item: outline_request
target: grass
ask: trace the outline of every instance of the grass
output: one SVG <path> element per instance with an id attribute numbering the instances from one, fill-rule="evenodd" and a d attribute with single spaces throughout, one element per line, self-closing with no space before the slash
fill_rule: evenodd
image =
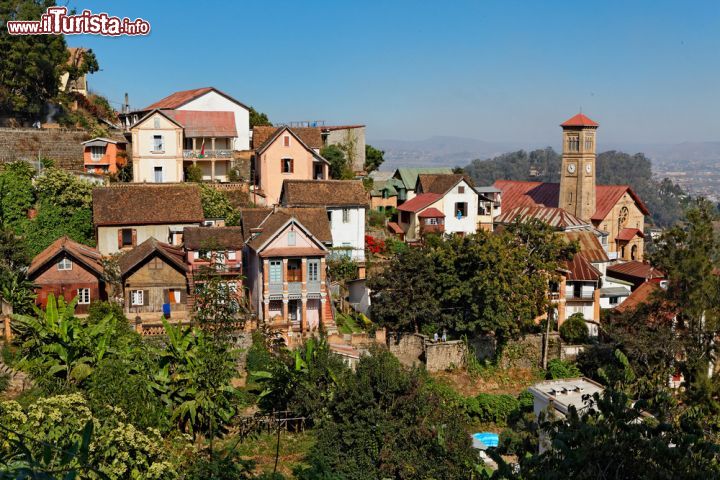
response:
<path id="1" fill-rule="evenodd" d="M 346 334 L 358 333 L 363 332 L 363 330 L 350 315 L 338 314 L 336 322 L 338 326 L 341 333 Z"/>
<path id="2" fill-rule="evenodd" d="M 516 396 L 533 384 L 544 379 L 544 371 L 537 369 L 529 369 L 516 367 L 505 369 L 492 365 L 484 365 L 479 369 L 470 372 L 460 369 L 447 372 L 439 372 L 431 375 L 438 381 L 445 384 L 464 396 L 475 396 L 480 393 L 506 393 Z"/>
<path id="3" fill-rule="evenodd" d="M 315 441 L 312 431 L 307 430 L 299 433 L 281 432 L 280 439 L 280 453 L 278 463 L 278 472 L 289 478 L 294 478 L 292 473 L 295 468 L 308 465 L 303 462 L 310 449 L 314 445 Z M 256 474 L 272 472 L 274 467 L 277 437 L 274 433 L 262 433 L 257 437 L 248 439 L 238 445 L 237 450 L 243 458 L 253 459 L 256 463 Z M 226 439 L 226 444 L 231 445 L 235 443 L 236 439 Z"/>

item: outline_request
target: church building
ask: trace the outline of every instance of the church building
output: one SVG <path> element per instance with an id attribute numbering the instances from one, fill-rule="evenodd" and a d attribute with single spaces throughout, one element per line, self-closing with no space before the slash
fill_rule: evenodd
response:
<path id="1" fill-rule="evenodd" d="M 579 113 L 560 125 L 563 131 L 563 150 L 560 183 L 549 183 L 499 180 L 493 185 L 502 191 L 503 210 L 508 211 L 518 207 L 545 207 L 560 208 L 589 223 L 599 230 L 607 232 L 608 251 L 611 259 L 642 260 L 644 243 L 644 218 L 649 212 L 643 202 L 628 185 L 596 185 L 596 148 L 598 124 L 583 114 Z"/>

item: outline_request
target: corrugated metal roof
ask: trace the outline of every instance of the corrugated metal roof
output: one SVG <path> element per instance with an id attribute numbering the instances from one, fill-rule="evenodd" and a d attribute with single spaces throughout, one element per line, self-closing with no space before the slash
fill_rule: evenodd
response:
<path id="1" fill-rule="evenodd" d="M 642 238 L 645 236 L 639 229 L 635 228 L 623 228 L 618 234 L 615 238 L 615 240 L 625 241 L 629 241 L 633 239 L 636 235 Z"/>
<path id="2" fill-rule="evenodd" d="M 561 208 L 521 206 L 507 210 L 495 218 L 495 222 L 507 224 L 512 223 L 517 220 L 523 222 L 532 219 L 537 219 L 549 225 L 554 228 L 562 230 L 572 228 L 591 227 L 591 225 L 566 211 Z"/>
<path id="3" fill-rule="evenodd" d="M 568 281 L 598 281 L 601 276 L 601 272 L 597 269 L 582 255 L 575 255 L 571 261 L 565 261 L 567 272 L 565 275 Z"/>
<path id="4" fill-rule="evenodd" d="M 592 263 L 600 263 L 610 261 L 607 253 L 600 242 L 594 231 L 569 231 L 564 233 L 566 238 L 571 241 L 577 241 L 580 246 L 580 252 L 586 259 Z"/>
<path id="5" fill-rule="evenodd" d="M 163 113 L 184 127 L 184 137 L 237 137 L 237 132 L 235 122 L 235 117 L 233 112 L 219 111 L 202 111 L 180 110 L 162 110 Z M 209 150 L 212 147 L 206 143 L 205 147 Z"/>
<path id="6" fill-rule="evenodd" d="M 637 278 L 643 279 L 664 278 L 664 274 L 659 270 L 647 263 L 636 261 L 627 261 L 629 262 L 620 263 L 607 267 L 607 273 L 614 273 Z"/>
<path id="7" fill-rule="evenodd" d="M 399 206 L 397 209 L 401 211 L 417 212 L 423 209 L 442 198 L 444 196 L 439 194 L 433 193 L 424 193 L 426 194 L 421 194 L 406 202 Z"/>
<path id="8" fill-rule="evenodd" d="M 416 185 L 418 176 L 420 173 L 435 174 L 453 174 L 452 168 L 446 167 L 409 168 L 404 167 L 402 168 L 398 168 L 394 176 L 402 181 L 407 190 L 414 190 Z"/>

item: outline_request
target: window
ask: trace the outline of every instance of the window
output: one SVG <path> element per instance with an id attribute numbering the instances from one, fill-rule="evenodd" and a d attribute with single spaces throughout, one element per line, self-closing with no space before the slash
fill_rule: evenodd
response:
<path id="1" fill-rule="evenodd" d="M 410 222 L 410 213 L 408 212 L 402 211 L 400 217 L 401 223 L 404 223 L 409 224 Z"/>
<path id="2" fill-rule="evenodd" d="M 465 202 L 457 202 L 455 205 L 455 212 L 457 219 L 461 219 L 467 216 L 467 203 Z"/>
<path id="3" fill-rule="evenodd" d="M 133 229 L 125 228 L 126 229 L 121 229 L 121 248 L 123 247 L 134 246 L 134 238 Z"/>
<path id="4" fill-rule="evenodd" d="M 429 218 L 426 223 L 430 225 L 441 225 L 442 223 L 442 219 L 438 218 Z"/>
<path id="5" fill-rule="evenodd" d="M 91 146 L 90 149 L 91 154 L 91 158 L 93 161 L 97 161 L 102 159 L 105 154 L 105 148 L 107 147 L 101 146 Z"/>
<path id="6" fill-rule="evenodd" d="M 295 259 L 288 259 L 287 264 L 287 277 L 288 282 L 302 282 L 302 263 L 301 259 Z"/>
<path id="7" fill-rule="evenodd" d="M 619 301 L 619 297 L 610 297 L 609 300 L 609 304 L 612 305 L 617 305 Z"/>
<path id="8" fill-rule="evenodd" d="M 237 257 L 236 256 L 236 251 L 232 250 L 231 250 L 227 252 L 227 256 L 228 260 L 235 261 Z"/>
<path id="9" fill-rule="evenodd" d="M 164 263 L 161 259 L 156 257 L 152 259 L 149 263 L 149 267 L 147 267 L 151 270 L 159 270 L 163 268 L 163 263 Z"/>
<path id="10" fill-rule="evenodd" d="M 464 194 L 465 192 L 465 187 L 463 186 L 459 186 L 458 189 L 458 194 Z"/>
<path id="11" fill-rule="evenodd" d="M 163 168 L 161 167 L 154 167 L 154 179 L 155 183 L 162 183 L 163 181 Z"/>
<path id="12" fill-rule="evenodd" d="M 164 292 L 164 299 L 165 303 L 178 304 L 182 303 L 182 291 L 179 289 L 165 289 Z"/>
<path id="13" fill-rule="evenodd" d="M 282 173 L 293 173 L 294 170 L 293 159 L 287 158 L 281 160 L 281 169 Z"/>
<path id="14" fill-rule="evenodd" d="M 72 270 L 72 262 L 69 258 L 64 258 L 59 261 L 57 265 L 57 269 L 62 271 L 65 270 Z"/>
<path id="15" fill-rule="evenodd" d="M 631 260 L 637 260 L 637 257 L 638 249 L 637 245 L 633 245 L 631 248 Z"/>
<path id="16" fill-rule="evenodd" d="M 348 208 L 344 208 L 342 211 L 342 219 L 343 223 L 349 223 L 350 219 L 350 211 Z"/>
<path id="17" fill-rule="evenodd" d="M 193 254 L 193 256 L 194 260 L 198 260 L 200 256 L 199 252 L 197 251 L 196 250 Z"/>
<path id="18" fill-rule="evenodd" d="M 269 283 L 282 283 L 283 279 L 282 278 L 282 260 L 269 260 Z"/>
<path id="19" fill-rule="evenodd" d="M 320 282 L 319 270 L 320 264 L 320 260 L 316 259 L 310 259 L 307 263 L 308 278 L 308 282 Z"/>
<path id="20" fill-rule="evenodd" d="M 290 145 L 290 137 L 289 135 L 285 135 L 283 139 L 283 144 L 285 147 L 289 147 Z"/>
<path id="21" fill-rule="evenodd" d="M 579 150 L 580 141 L 578 136 L 569 136 L 568 139 L 568 150 L 574 152 L 580 151 Z"/>
<path id="22" fill-rule="evenodd" d="M 134 306 L 140 306 L 144 305 L 144 291 L 142 290 L 132 290 L 131 293 L 131 305 Z"/>
<path id="23" fill-rule="evenodd" d="M 153 138 L 153 151 L 156 152 L 162 152 L 164 149 L 163 139 L 162 135 L 154 135 Z"/>
<path id="24" fill-rule="evenodd" d="M 77 290 L 78 302 L 78 304 L 82 304 L 82 305 L 91 303 L 90 302 L 90 289 L 88 288 L 82 288 Z"/>
<path id="25" fill-rule="evenodd" d="M 289 233 L 288 231 L 287 240 L 288 246 L 295 246 L 296 244 L 296 232 L 292 231 L 290 231 Z"/>

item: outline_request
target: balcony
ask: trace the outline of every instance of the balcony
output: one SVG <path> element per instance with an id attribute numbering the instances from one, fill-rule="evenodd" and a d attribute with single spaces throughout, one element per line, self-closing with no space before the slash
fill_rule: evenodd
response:
<path id="1" fill-rule="evenodd" d="M 287 293 L 291 295 L 300 295 L 302 292 L 302 282 L 290 280 L 287 284 Z M 317 281 L 309 281 L 306 285 L 306 292 L 312 294 L 319 294 L 321 291 L 321 282 Z M 274 295 L 283 294 L 284 292 L 283 283 L 269 283 L 269 293 Z"/>
<path id="2" fill-rule="evenodd" d="M 312 293 L 319 294 L 321 290 L 321 285 L 320 281 L 308 281 L 307 284 L 306 289 L 307 287 L 307 293 Z"/>
<path id="3" fill-rule="evenodd" d="M 421 224 L 421 233 L 425 234 L 428 233 L 443 233 L 444 231 L 444 224 Z"/>
<path id="4" fill-rule="evenodd" d="M 594 293 L 581 293 L 577 294 L 573 293 L 566 293 L 565 297 L 566 301 L 590 301 L 594 300 Z"/>
<path id="5" fill-rule="evenodd" d="M 204 155 L 201 156 L 200 150 L 183 150 L 183 158 L 186 160 L 209 160 L 218 159 L 227 160 L 232 159 L 232 150 L 220 149 L 214 150 L 205 150 Z"/>

